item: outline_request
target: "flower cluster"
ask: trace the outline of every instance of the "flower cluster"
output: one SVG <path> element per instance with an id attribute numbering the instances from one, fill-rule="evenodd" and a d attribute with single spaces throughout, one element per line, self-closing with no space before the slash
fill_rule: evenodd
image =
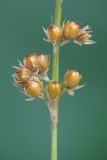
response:
<path id="1" fill-rule="evenodd" d="M 80 27 L 77 23 L 70 21 L 66 22 L 68 23 L 64 23 L 63 22 L 62 27 L 59 27 L 55 25 L 50 25 L 47 29 L 43 28 L 44 31 L 47 37 L 47 39 L 44 39 L 47 41 L 53 44 L 54 45 L 58 44 L 60 41 L 60 44 L 61 46 L 71 41 L 71 40 L 78 44 L 79 45 L 87 44 L 91 44 L 95 43 L 94 41 L 90 40 L 90 39 L 92 35 L 89 33 L 93 32 L 91 31 L 89 25 L 85 26 L 87 27 L 81 28 Z"/>
<path id="2" fill-rule="evenodd" d="M 23 63 L 22 64 L 19 60 L 19 65 L 18 67 L 14 66 L 16 70 L 15 74 L 13 75 L 14 79 L 15 85 L 20 87 L 25 94 L 29 97 L 30 97 L 30 100 L 34 99 L 38 97 L 44 99 L 47 103 L 51 103 L 51 104 L 59 98 L 65 91 L 69 93 L 70 95 L 74 95 L 74 91 L 84 86 L 85 85 L 80 86 L 79 84 L 81 77 L 81 76 L 78 71 L 73 70 L 67 71 L 64 77 L 63 83 L 62 84 L 58 82 L 54 82 L 48 78 L 47 73 L 49 69 L 50 65 L 50 58 L 48 55 L 39 53 L 34 54 L 30 54 L 24 57 Z M 46 29 L 48 30 L 44 29 L 44 30 L 47 36 L 47 40 L 46 41 L 50 42 L 54 47 L 57 45 L 61 46 L 71 41 L 71 40 L 80 45 L 87 44 L 91 44 L 95 43 L 94 41 L 90 40 L 91 36 L 91 31 L 89 26 L 87 26 L 81 29 L 81 28 L 77 23 L 70 21 L 65 22 L 67 23 L 64 22 L 61 27 L 55 25 L 51 25 Z M 43 84 L 43 80 L 47 81 Z"/>
<path id="3" fill-rule="evenodd" d="M 38 53 L 36 54 L 30 54 L 24 57 L 23 63 L 22 64 L 19 60 L 19 65 L 18 67 L 14 66 L 14 67 L 16 70 L 15 74 L 13 74 L 15 84 L 21 88 L 26 95 L 30 97 L 30 99 L 35 99 L 33 98 L 41 97 L 43 93 L 43 85 L 42 80 L 49 81 L 47 74 L 49 67 L 50 63 L 50 59 L 48 55 Z"/>
<path id="4" fill-rule="evenodd" d="M 50 56 L 40 53 L 39 53 L 30 54 L 25 56 L 22 64 L 18 59 L 19 65 L 18 67 L 14 66 L 16 70 L 15 74 L 13 74 L 14 82 L 16 86 L 20 87 L 21 91 L 22 92 L 30 98 L 25 99 L 28 100 L 32 100 L 37 98 L 41 98 L 47 105 L 49 109 L 51 117 L 52 122 L 57 122 L 56 105 L 57 100 L 66 92 L 70 95 L 73 96 L 75 91 L 79 89 L 85 85 L 79 85 L 82 76 L 81 75 L 78 71 L 74 70 L 70 70 L 65 73 L 62 83 L 49 79 L 48 75 L 47 74 L 50 67 Z M 68 23 L 63 23 L 62 27 L 61 27 L 54 25 L 50 25 L 47 29 L 44 29 L 45 33 L 46 33 L 47 37 L 46 41 L 50 42 L 53 46 L 54 52 L 54 54 L 59 54 L 55 52 L 57 47 L 60 47 L 69 42 L 72 41 L 80 45 L 87 44 L 91 44 L 95 43 L 94 41 L 90 40 L 91 34 L 90 27 L 88 26 L 85 27 L 81 29 L 81 28 L 77 23 L 70 21 L 66 22 Z"/>
<path id="5" fill-rule="evenodd" d="M 18 67 L 14 66 L 14 67 L 16 70 L 15 74 L 13 74 L 15 85 L 16 85 L 22 89 L 21 91 L 27 95 L 30 98 L 26 100 L 32 100 L 36 98 L 40 98 L 44 99 L 47 103 L 51 103 L 55 102 L 66 90 L 70 95 L 73 95 L 75 90 L 80 88 L 79 84 L 81 77 L 81 76 L 78 71 L 72 70 L 71 70 L 66 73 L 62 84 L 58 82 L 53 81 L 48 79 L 47 73 L 49 69 L 50 65 L 50 59 L 48 55 L 42 54 L 36 53 L 38 54 L 30 54 L 24 57 L 23 63 L 22 64 L 19 60 L 19 65 Z M 45 82 L 45 84 L 43 80 L 47 81 Z"/>

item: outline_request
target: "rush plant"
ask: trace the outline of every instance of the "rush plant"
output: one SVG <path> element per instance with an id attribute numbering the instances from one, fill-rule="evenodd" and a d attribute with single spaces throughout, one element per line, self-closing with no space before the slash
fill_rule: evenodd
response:
<path id="1" fill-rule="evenodd" d="M 14 74 L 13 75 L 14 82 L 16 86 L 20 87 L 22 93 L 23 92 L 29 98 L 25 99 L 28 101 L 33 100 L 39 98 L 44 101 L 48 108 L 50 113 L 51 121 L 52 136 L 51 139 L 51 160 L 57 160 L 57 135 L 58 113 L 58 107 L 59 109 L 58 103 L 59 99 L 66 91 L 69 95 L 73 96 L 75 91 L 79 89 L 85 85 L 80 85 L 81 75 L 79 72 L 74 69 L 72 69 L 66 72 L 64 76 L 63 82 L 59 82 L 59 61 L 60 47 L 68 43 L 73 42 L 81 46 L 96 43 L 90 39 L 91 37 L 91 31 L 89 25 L 83 28 L 78 24 L 77 23 L 72 21 L 72 20 L 65 22 L 61 23 L 62 4 L 62 0 L 56 0 L 55 15 L 54 23 L 47 27 L 47 29 L 43 28 L 44 31 L 46 35 L 46 37 L 44 40 L 48 42 L 52 45 L 53 49 L 53 55 L 49 55 L 41 53 L 32 53 L 25 56 L 22 63 L 19 60 L 19 65 L 18 67 L 14 66 L 16 70 Z M 51 65 L 52 65 L 52 76 L 50 79 L 48 76 L 48 71 Z M 52 63 L 50 63 L 50 57 L 52 57 Z"/>

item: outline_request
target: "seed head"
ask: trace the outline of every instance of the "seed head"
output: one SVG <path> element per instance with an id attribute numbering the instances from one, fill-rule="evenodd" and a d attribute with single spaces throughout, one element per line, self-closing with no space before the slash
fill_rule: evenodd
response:
<path id="1" fill-rule="evenodd" d="M 43 87 L 42 83 L 39 81 L 32 80 L 28 81 L 28 82 L 25 87 L 24 90 L 27 95 L 32 98 L 36 98 L 41 96 L 42 95 Z"/>
<path id="2" fill-rule="evenodd" d="M 17 86 L 24 87 L 29 79 L 31 78 L 32 74 L 32 72 L 28 69 L 24 67 L 18 67 L 18 69 L 17 69 L 15 74 L 13 75 L 14 79 L 14 81 Z"/>
<path id="3" fill-rule="evenodd" d="M 25 67 L 31 70 L 36 72 L 38 68 L 38 59 L 36 54 L 30 54 L 24 57 L 24 61 L 23 62 Z"/>
<path id="4" fill-rule="evenodd" d="M 15 78 L 19 81 L 28 81 L 30 78 L 32 74 L 32 70 L 31 72 L 28 68 L 22 67 L 18 68 L 16 71 Z"/>
<path id="5" fill-rule="evenodd" d="M 46 31 L 44 28 L 44 31 L 46 34 L 49 42 L 55 44 L 57 44 L 61 39 L 62 33 L 61 28 L 55 25 L 51 25 L 51 27 L 50 25 Z"/>
<path id="6" fill-rule="evenodd" d="M 74 22 L 68 21 L 70 22 L 68 22 L 64 25 L 63 25 L 62 29 L 62 33 L 63 37 L 65 40 L 69 40 L 74 39 L 77 34 L 78 34 L 79 30 L 79 25 Z"/>
<path id="7" fill-rule="evenodd" d="M 62 91 L 62 88 L 60 83 L 54 82 L 49 82 L 47 87 L 47 91 L 50 98 L 54 100 L 58 99 L 61 95 Z"/>
<path id="8" fill-rule="evenodd" d="M 48 70 L 50 64 L 49 57 L 47 55 L 41 54 L 37 54 L 38 68 L 39 73 L 42 73 Z"/>
<path id="9" fill-rule="evenodd" d="M 40 53 L 41 54 L 37 53 L 39 54 L 32 54 L 25 56 L 24 61 L 24 66 L 28 68 L 34 72 L 38 71 L 38 73 L 42 73 L 48 70 L 49 66 L 50 63 L 49 58 L 48 56 Z"/>
<path id="10" fill-rule="evenodd" d="M 81 77 L 81 75 L 79 74 L 80 73 L 74 70 L 71 70 L 69 71 L 65 74 L 64 80 L 64 84 L 65 88 L 72 89 L 73 89 L 79 84 Z"/>

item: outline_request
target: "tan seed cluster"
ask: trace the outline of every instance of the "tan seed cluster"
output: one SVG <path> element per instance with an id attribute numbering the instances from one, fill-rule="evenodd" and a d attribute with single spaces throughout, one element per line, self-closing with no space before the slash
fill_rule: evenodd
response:
<path id="1" fill-rule="evenodd" d="M 16 70 L 16 71 L 14 75 L 13 74 L 15 84 L 23 89 L 23 92 L 27 95 L 32 98 L 36 98 L 41 96 L 43 91 L 43 86 L 41 80 L 37 77 L 40 76 L 42 80 L 43 78 L 44 80 L 44 76 L 47 76 L 47 72 L 49 68 L 50 62 L 49 58 L 48 56 L 43 54 L 38 53 L 36 54 L 30 54 L 24 57 L 23 63 L 22 65 L 20 61 L 20 65 L 22 66 L 16 67 L 15 66 Z"/>
<path id="2" fill-rule="evenodd" d="M 52 25 L 47 28 L 47 31 L 45 28 L 44 31 L 46 33 L 47 37 L 47 41 L 55 45 L 56 44 L 60 42 L 61 43 L 65 43 L 72 40 L 76 43 L 80 45 L 85 44 L 91 44 L 95 43 L 94 41 L 90 40 L 91 36 L 90 32 L 91 34 L 90 28 L 91 27 L 87 26 L 83 28 L 80 27 L 79 24 L 76 23 L 72 21 L 68 21 L 67 23 L 63 23 L 62 27 L 59 27 L 55 25 Z"/>

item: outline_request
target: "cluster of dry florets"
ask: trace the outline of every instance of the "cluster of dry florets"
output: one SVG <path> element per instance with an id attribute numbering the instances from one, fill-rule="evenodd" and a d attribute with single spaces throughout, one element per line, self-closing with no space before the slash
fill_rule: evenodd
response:
<path id="1" fill-rule="evenodd" d="M 80 73 L 75 70 L 73 70 L 67 71 L 64 77 L 63 83 L 61 83 L 50 80 L 47 74 L 48 71 L 50 66 L 50 57 L 45 54 L 38 54 L 33 53 L 35 54 L 30 54 L 24 57 L 23 63 L 22 64 L 19 60 L 19 65 L 18 67 L 14 66 L 14 67 L 16 70 L 15 74 L 13 74 L 15 85 L 16 85 L 22 89 L 20 90 L 30 98 L 26 100 L 32 100 L 36 98 L 40 98 L 44 99 L 47 103 L 51 101 L 54 102 L 66 91 L 71 95 L 75 94 L 74 93 L 74 90 L 79 89 L 81 86 L 79 84 L 81 77 Z M 44 82 L 45 80 L 45 84 Z"/>
<path id="2" fill-rule="evenodd" d="M 14 81 L 16 86 L 20 87 L 20 91 L 28 96 L 29 97 L 25 100 L 33 100 L 37 98 L 44 100 L 44 101 L 48 106 L 50 112 L 51 118 L 52 121 L 56 123 L 57 121 L 57 117 L 55 111 L 55 104 L 57 100 L 61 97 L 64 92 L 68 92 L 70 95 L 74 95 L 74 90 L 76 90 L 82 87 L 84 87 L 79 85 L 79 84 L 81 77 L 80 73 L 75 70 L 73 70 L 67 71 L 64 77 L 63 83 L 56 82 L 49 79 L 47 73 L 49 69 L 50 65 L 50 57 L 45 54 L 38 54 L 33 53 L 35 54 L 30 54 L 24 57 L 23 63 L 21 63 L 18 59 L 19 65 L 18 67 L 14 66 L 14 67 L 16 70 L 15 74 L 13 74 Z"/>
<path id="3" fill-rule="evenodd" d="M 56 81 L 52 81 L 48 76 L 47 74 L 50 67 L 50 56 L 45 54 L 37 53 L 33 53 L 35 54 L 30 54 L 24 57 L 23 63 L 21 63 L 18 59 L 19 65 L 18 67 L 14 66 L 16 70 L 15 74 L 13 74 L 14 81 L 16 86 L 20 87 L 22 92 L 28 96 L 27 100 L 32 100 L 38 98 L 40 98 L 46 102 L 50 110 L 52 121 L 56 122 L 57 121 L 55 113 L 55 104 L 57 100 L 61 97 L 64 92 L 66 92 L 70 95 L 74 95 L 74 91 L 79 89 L 85 85 L 79 85 L 80 79 L 81 81 L 81 76 L 79 72 L 73 69 L 66 72 L 62 83 Z M 91 44 L 95 43 L 94 41 L 90 40 L 91 35 L 90 34 L 90 28 L 91 27 L 87 26 L 80 30 L 80 26 L 74 22 L 68 21 L 67 23 L 63 23 L 62 27 L 59 27 L 54 25 L 50 25 L 47 30 L 45 28 L 44 30 L 47 36 L 47 40 L 45 40 L 49 42 L 54 46 L 54 52 L 57 45 L 61 46 L 71 41 L 72 40 L 76 43 L 80 45 L 85 44 Z"/>
<path id="4" fill-rule="evenodd" d="M 43 28 L 45 33 L 46 33 L 47 37 L 47 39 L 43 39 L 51 43 L 53 43 L 53 45 L 55 45 L 59 42 L 60 42 L 60 46 L 62 46 L 67 43 L 71 41 L 71 40 L 75 42 L 76 43 L 81 46 L 81 45 L 86 44 L 92 44 L 96 42 L 93 41 L 89 39 L 93 36 L 89 33 L 93 32 L 91 31 L 89 25 L 85 26 L 84 28 L 80 28 L 80 27 L 77 23 L 70 21 L 66 22 L 68 23 L 63 22 L 62 26 L 59 27 L 55 25 L 54 24 L 49 26 L 47 29 Z"/>

